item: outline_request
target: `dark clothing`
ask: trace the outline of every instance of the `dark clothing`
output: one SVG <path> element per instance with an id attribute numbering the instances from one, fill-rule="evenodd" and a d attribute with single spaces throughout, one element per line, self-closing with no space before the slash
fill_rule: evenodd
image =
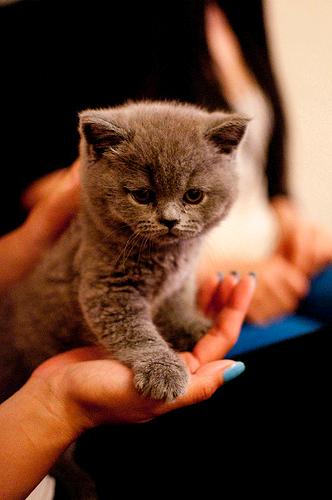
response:
<path id="1" fill-rule="evenodd" d="M 1 120 L 1 141 L 0 162 L 3 174 L 1 186 L 0 211 L 7 214 L 0 222 L 0 233 L 4 233 L 18 225 L 24 216 L 19 207 L 19 198 L 22 191 L 31 181 L 50 171 L 68 165 L 78 156 L 77 112 L 88 107 L 105 107 L 119 104 L 129 99 L 175 99 L 204 105 L 211 109 L 228 107 L 213 76 L 204 35 L 203 17 L 205 1 L 201 0 L 169 0 L 165 2 L 130 2 L 130 7 L 124 2 L 61 0 L 25 0 L 0 9 L 1 85 L 0 98 Z M 275 127 L 270 146 L 270 153 L 266 168 L 270 195 L 287 192 L 284 181 L 283 119 L 278 95 L 270 66 L 260 0 L 220 1 L 240 41 L 246 58 L 258 81 L 270 98 L 274 109 Z"/>
<path id="2" fill-rule="evenodd" d="M 94 429 L 85 434 L 78 443 L 77 454 L 80 464 L 88 469 L 97 482 L 100 500 L 131 498 L 185 498 L 245 498 L 282 499 L 288 496 L 286 492 L 294 492 L 294 498 L 302 498 L 301 491 L 314 488 L 311 498 L 324 498 L 326 494 L 316 492 L 329 491 L 330 479 L 328 456 L 331 444 L 330 369 L 331 331 L 325 329 L 306 336 L 270 346 L 241 356 L 247 367 L 243 375 L 223 387 L 211 398 L 203 403 L 168 414 L 149 423 L 130 426 L 106 426 Z"/>
<path id="3" fill-rule="evenodd" d="M 132 98 L 175 99 L 204 105 L 211 109 L 227 106 L 213 75 L 204 38 L 203 19 L 204 0 L 175 0 L 119 2 L 95 0 L 88 2 L 76 0 L 25 0 L 0 9 L 1 78 L 0 82 L 1 138 L 0 161 L 2 172 L 0 187 L 1 234 L 9 231 L 23 220 L 24 214 L 19 207 L 20 193 L 31 181 L 50 171 L 70 164 L 78 155 L 77 112 L 85 108 L 114 106 Z M 147 425 L 93 430 L 80 440 L 78 458 L 97 479 L 102 498 L 155 498 L 194 494 L 203 486 L 203 498 L 223 496 L 225 487 L 231 487 L 235 495 L 241 486 L 257 494 L 265 476 L 271 481 L 263 498 L 270 498 L 276 494 L 276 486 L 290 474 L 295 481 L 292 459 L 297 466 L 302 453 L 306 454 L 307 464 L 321 463 L 321 442 L 326 440 L 328 410 L 326 397 L 330 336 L 324 331 L 247 354 L 240 358 L 247 363 L 247 373 L 220 390 L 210 401 L 167 415 Z M 285 184 L 284 121 L 279 97 L 269 59 L 261 0 L 219 0 L 239 40 L 248 64 L 273 105 L 275 123 L 266 168 L 270 196 L 287 192 Z"/>

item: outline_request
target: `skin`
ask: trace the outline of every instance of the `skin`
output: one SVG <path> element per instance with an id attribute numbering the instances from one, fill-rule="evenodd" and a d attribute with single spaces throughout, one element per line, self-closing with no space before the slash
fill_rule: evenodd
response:
<path id="1" fill-rule="evenodd" d="M 209 262 L 208 255 L 202 259 L 200 274 L 202 282 L 210 273 L 221 270 L 230 271 L 235 269 L 243 273 L 250 271 L 255 271 L 258 277 L 257 286 L 254 296 L 248 311 L 247 320 L 257 324 L 264 324 L 281 316 L 294 312 L 309 290 L 311 277 L 332 262 L 332 233 L 314 223 L 305 219 L 291 200 L 283 196 L 273 198 L 271 202 L 272 209 L 276 212 L 280 228 L 280 242 L 273 255 L 263 261 L 224 261 L 216 255 L 213 264 Z M 257 84 L 247 65 L 239 43 L 224 13 L 215 3 L 211 2 L 207 5 L 205 15 L 205 25 L 208 48 L 214 65 L 215 73 L 224 94 L 229 100 L 236 100 Z M 220 47 L 225 48 L 220 52 Z"/>
<path id="2" fill-rule="evenodd" d="M 204 311 L 214 319 L 214 327 L 197 344 L 192 353 L 181 353 L 188 368 L 190 379 L 186 394 L 172 403 L 163 403 L 141 398 L 133 387 L 131 370 L 117 362 L 104 359 L 102 351 L 95 349 L 79 349 L 62 354 L 42 364 L 23 387 L 0 407 L 0 470 L 4 471 L 0 480 L 0 488 L 3 499 L 24 498 L 48 471 L 61 453 L 86 429 L 100 423 L 142 422 L 172 410 L 207 399 L 222 384 L 224 371 L 234 363 L 230 360 L 220 360 L 235 342 L 255 287 L 253 279 L 247 276 L 239 281 L 233 276 L 227 276 L 220 286 L 213 269 L 202 266 L 200 278 L 202 283 L 199 300 Z M 279 219 L 282 235 L 279 247 L 271 258 L 259 263 L 218 262 L 218 269 L 258 270 L 259 283 L 247 315 L 250 320 L 261 323 L 295 309 L 300 299 L 307 293 L 310 277 L 332 260 L 332 237 L 307 221 L 301 219 L 291 203 L 285 199 L 279 199 L 272 202 Z M 32 210 L 24 225 L 0 240 L 0 292 L 25 276 L 66 226 L 77 207 L 79 191 L 75 167 L 70 170 L 59 171 L 33 185 L 24 198 L 25 205 Z M 238 61 L 232 73 L 227 64 L 217 67 L 226 95 L 236 90 L 236 83 L 252 76 L 245 74 L 243 62 L 236 52 L 231 61 Z M 231 31 L 224 30 L 230 42 L 230 49 L 238 50 L 230 38 Z M 212 18 L 207 18 L 207 23 L 215 23 L 212 6 Z M 218 45 L 218 39 L 211 38 L 210 45 Z M 233 75 L 232 81 L 227 81 L 227 75 Z M 234 74 L 240 74 L 243 78 L 234 78 Z"/>
<path id="3" fill-rule="evenodd" d="M 199 274 L 199 279 L 201 284 L 212 274 L 221 270 L 225 272 L 236 269 L 242 274 L 252 271 L 256 272 L 258 278 L 255 292 L 247 313 L 247 321 L 258 324 L 265 324 L 286 314 L 293 313 L 309 291 L 311 277 L 332 262 L 332 235 L 330 231 L 308 220 L 302 216 L 294 202 L 284 196 L 274 197 L 270 204 L 275 213 L 278 219 L 280 230 L 280 237 L 279 244 L 272 255 L 261 261 L 227 261 L 216 258 L 212 263 L 208 256 L 202 258 Z M 52 188 L 52 184 L 66 175 L 66 170 L 61 170 L 36 182 L 26 194 L 27 206 L 31 207 L 48 194 Z"/>
<path id="4" fill-rule="evenodd" d="M 297 207 L 289 200 L 285 197 L 280 196 L 273 199 L 272 205 L 279 220 L 281 235 L 279 246 L 277 252 L 282 256 L 291 264 L 300 271 L 308 278 L 310 278 L 325 266 L 331 263 L 332 259 L 332 236 L 331 231 L 326 228 L 322 227 L 311 221 L 301 217 Z"/>
<path id="5" fill-rule="evenodd" d="M 293 203 L 285 197 L 277 197 L 272 202 L 272 207 L 275 211 L 279 222 L 280 232 L 279 244 L 272 255 L 262 261 L 226 261 L 217 257 L 211 262 L 207 257 L 202 259 L 202 263 L 200 271 L 200 280 L 202 284 L 208 275 L 220 269 L 228 272 L 235 268 L 241 273 L 253 271 L 257 274 L 257 286 L 253 298 L 249 307 L 246 319 L 250 322 L 263 325 L 282 316 L 295 312 L 300 302 L 309 292 L 311 278 L 326 266 L 332 263 L 332 236 L 329 231 L 303 218 Z"/>
<path id="6" fill-rule="evenodd" d="M 32 209 L 24 224 L 7 235 L 1 238 L 0 253 L 0 266 L 1 270 L 0 287 L 0 292 L 21 279 L 33 268 L 48 247 L 52 245 L 68 224 L 72 216 L 76 212 L 79 200 L 79 189 L 78 164 L 76 161 L 70 169 L 58 171 L 55 175 L 51 174 L 50 179 L 45 178 L 31 186 L 31 195 L 27 192 L 23 202 L 27 208 Z"/>
<path id="7" fill-rule="evenodd" d="M 208 255 L 202 257 L 199 279 L 201 284 L 212 274 L 221 270 L 225 272 L 236 269 L 242 274 L 252 271 L 256 272 L 258 278 L 255 293 L 247 314 L 247 321 L 258 324 L 265 324 L 282 316 L 294 312 L 309 290 L 311 277 L 332 262 L 332 236 L 331 232 L 304 218 L 292 200 L 283 196 L 279 196 L 271 200 L 271 207 L 275 212 L 279 222 L 280 232 L 280 243 L 272 255 L 262 261 L 225 261 L 217 256 L 212 263 Z M 221 9 L 213 2 L 206 6 L 205 25 L 207 42 L 217 76 L 224 93 L 229 99 L 235 99 L 256 83 L 253 76 L 249 71 L 237 39 Z M 61 170 L 35 183 L 26 194 L 25 199 L 26 207 L 31 208 L 41 197 L 53 190 L 54 183 L 65 175 L 67 171 Z M 220 46 L 226 47 L 227 50 L 220 51 Z"/>
<path id="8" fill-rule="evenodd" d="M 196 345 L 193 351 L 180 354 L 188 369 L 189 381 L 186 394 L 170 403 L 143 398 L 135 390 L 131 370 L 117 361 L 106 359 L 102 350 L 95 348 L 75 349 L 52 358 L 38 367 L 24 386 L 0 406 L 0 489 L 3 499 L 25 498 L 47 473 L 61 454 L 84 430 L 103 423 L 134 423 L 147 421 L 167 412 L 207 399 L 222 385 L 224 371 L 235 363 L 231 360 L 222 359 L 237 340 L 241 326 L 255 288 L 255 280 L 248 275 L 239 280 L 230 274 L 221 282 L 214 273 L 206 280 L 200 290 L 199 301 L 202 310 L 214 320 L 214 326 Z M 77 207 L 79 196 L 79 182 L 76 163 L 72 168 L 55 174 L 36 183 L 26 194 L 24 199 L 31 211 L 24 225 L 0 240 L 0 257 L 2 273 L 0 279 L 0 290 L 4 290 L 27 274 L 45 251 L 52 244 L 67 225 Z"/>

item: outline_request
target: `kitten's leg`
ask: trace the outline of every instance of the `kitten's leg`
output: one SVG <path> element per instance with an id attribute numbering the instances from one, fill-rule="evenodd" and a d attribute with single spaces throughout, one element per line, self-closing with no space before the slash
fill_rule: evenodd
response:
<path id="1" fill-rule="evenodd" d="M 158 312 L 154 321 L 159 331 L 166 340 L 171 343 L 174 348 L 181 351 L 191 350 L 199 339 L 208 331 L 211 326 L 211 321 L 199 311 L 196 300 L 196 284 L 193 274 L 185 283 L 179 291 L 174 294 L 163 303 Z"/>
<path id="2" fill-rule="evenodd" d="M 178 356 L 169 346 L 161 336 L 152 321 L 147 303 L 135 288 L 128 283 L 114 283 L 110 279 L 86 273 L 90 278 L 82 281 L 79 292 L 80 305 L 85 319 L 96 339 L 96 343 L 102 344 L 109 352 L 112 357 L 121 361 L 133 369 L 135 386 L 143 395 L 151 398 L 170 401 L 183 394 L 187 386 L 188 375 L 184 365 Z"/>
<path id="3" fill-rule="evenodd" d="M 0 403 L 7 399 L 23 385 L 29 376 L 29 372 L 26 367 L 24 362 L 24 358 L 18 350 L 15 344 L 15 338 L 10 319 L 11 313 L 10 301 L 8 297 L 0 297 L 0 366 Z"/>

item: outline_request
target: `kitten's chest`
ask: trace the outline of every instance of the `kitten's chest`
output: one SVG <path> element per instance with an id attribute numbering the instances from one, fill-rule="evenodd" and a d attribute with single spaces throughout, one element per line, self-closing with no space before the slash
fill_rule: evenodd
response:
<path id="1" fill-rule="evenodd" d="M 192 261 L 193 260 L 186 255 L 170 255 L 163 259 L 156 259 L 156 266 L 155 279 L 160 272 L 160 280 L 156 280 L 154 294 L 155 299 L 158 300 L 162 296 L 166 294 L 170 294 L 179 288 L 188 275 Z"/>
<path id="2" fill-rule="evenodd" d="M 199 245 L 197 241 L 189 241 L 189 240 L 177 246 L 157 248 L 150 248 L 145 252 L 133 252 L 126 258 L 125 262 L 119 259 L 108 261 L 109 256 L 120 254 L 119 249 L 115 247 L 112 251 L 104 252 L 107 257 L 104 261 L 101 256 L 98 260 L 97 271 L 96 270 L 96 259 L 93 260 L 92 266 L 95 270 L 94 275 L 107 277 L 109 290 L 118 293 L 123 289 L 127 292 L 131 289 L 135 289 L 147 302 L 151 308 L 152 312 L 157 311 L 163 301 L 181 288 L 189 274 L 195 273 L 197 259 L 199 251 Z"/>
<path id="3" fill-rule="evenodd" d="M 190 274 L 194 272 L 196 260 L 196 249 L 188 248 L 183 248 L 163 253 L 158 251 L 145 260 L 143 265 L 140 267 L 138 275 L 141 275 L 140 291 L 148 300 L 151 307 L 152 313 L 156 312 L 163 301 L 180 289 Z"/>

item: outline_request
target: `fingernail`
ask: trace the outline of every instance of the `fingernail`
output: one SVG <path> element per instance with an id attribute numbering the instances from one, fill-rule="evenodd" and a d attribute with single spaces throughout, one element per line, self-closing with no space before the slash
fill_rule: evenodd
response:
<path id="1" fill-rule="evenodd" d="M 240 279 L 240 275 L 239 272 L 235 271 L 231 271 L 230 274 L 230 275 L 234 276 L 238 281 Z"/>
<path id="2" fill-rule="evenodd" d="M 228 368 L 223 372 L 223 379 L 224 383 L 226 383 L 232 380 L 237 377 L 244 372 L 245 368 L 245 364 L 243 362 L 239 361 L 240 362 L 236 362 Z"/>
<path id="3" fill-rule="evenodd" d="M 221 272 L 217 272 L 217 278 L 219 282 L 223 281 L 224 278 L 224 274 Z"/>
<path id="4" fill-rule="evenodd" d="M 257 280 L 257 276 L 255 272 L 249 272 L 248 275 L 252 277 L 255 281 Z"/>

